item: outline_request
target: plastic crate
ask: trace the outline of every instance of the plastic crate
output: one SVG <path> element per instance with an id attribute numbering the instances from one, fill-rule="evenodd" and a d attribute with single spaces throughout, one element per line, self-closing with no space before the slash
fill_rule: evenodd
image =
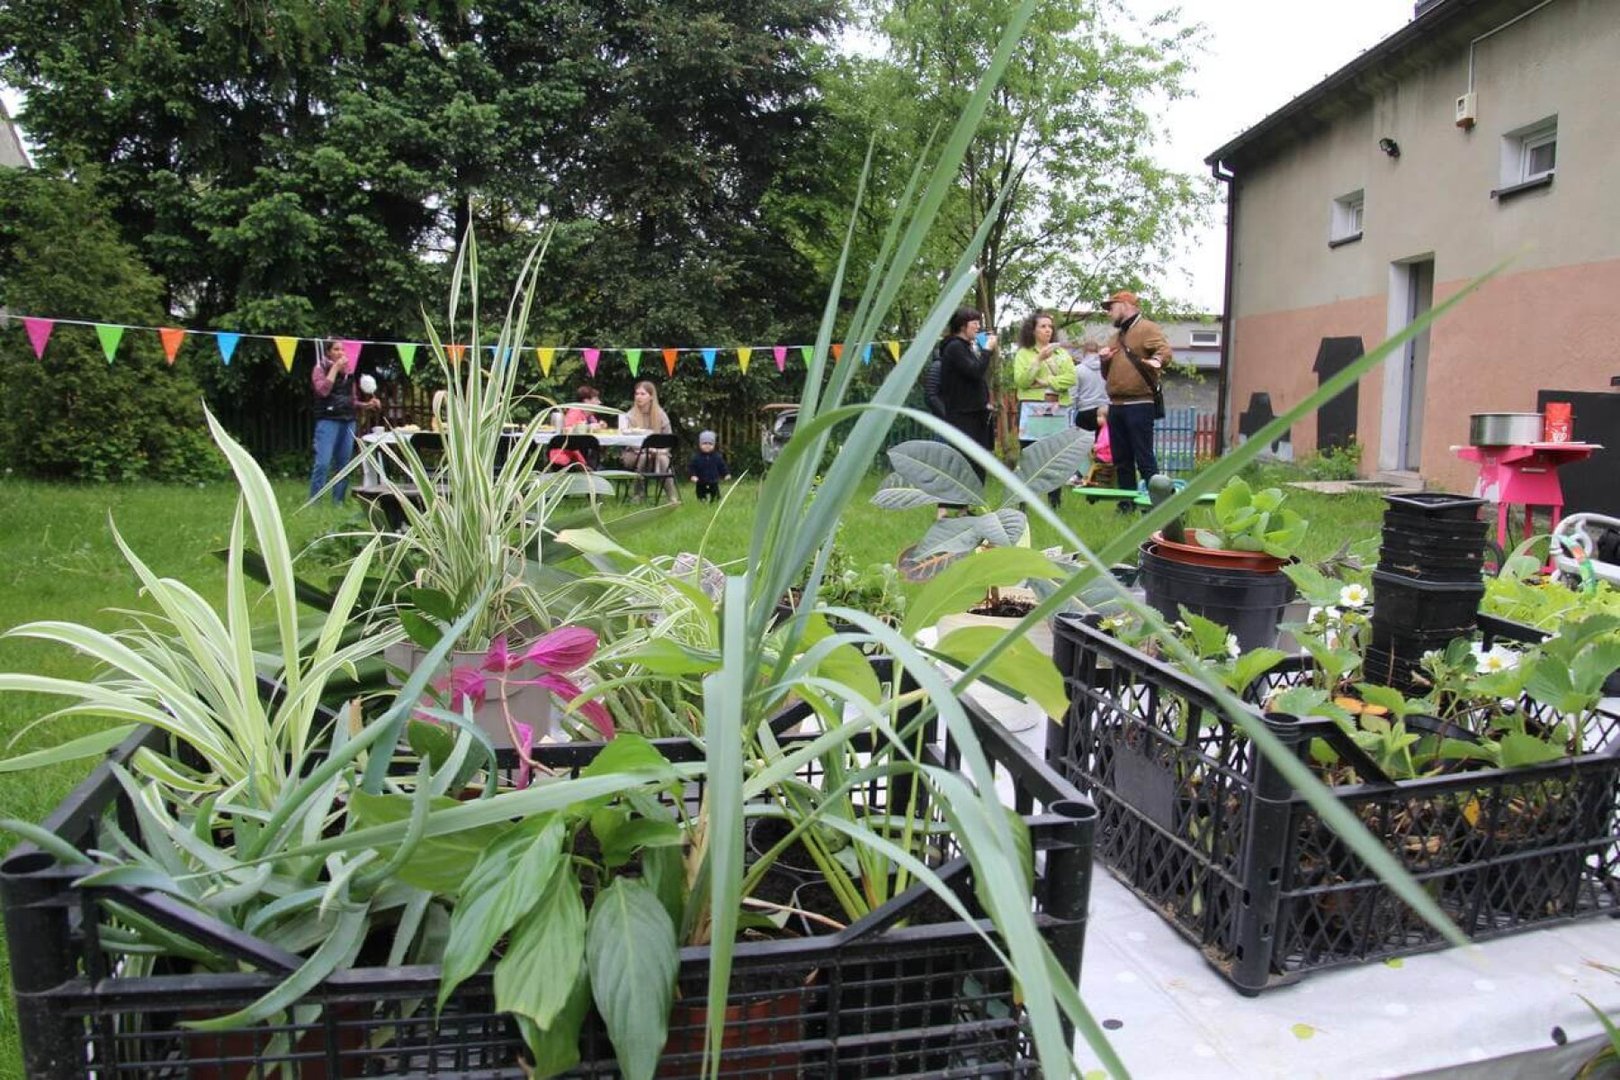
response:
<path id="1" fill-rule="evenodd" d="M 513 1020 L 495 1011 L 489 970 L 465 981 L 436 1016 L 437 966 L 357 967 L 336 972 L 301 1001 L 314 1015 L 222 1034 L 190 1033 L 179 1022 L 233 1010 L 258 998 L 299 961 L 266 943 L 158 896 L 128 888 L 76 889 L 79 872 L 25 843 L 0 863 L 0 881 L 27 1075 L 37 1080 L 185 1077 L 191 1080 L 268 1075 L 311 1078 L 374 1076 L 521 1078 L 522 1041 Z M 735 946 L 723 1075 L 739 1077 L 865 1077 L 911 1075 L 1037 1076 L 1039 1072 L 1012 982 L 975 925 L 961 922 L 920 884 L 841 932 Z M 967 703 L 980 742 L 1032 834 L 1036 852 L 1035 898 L 1039 928 L 1072 978 L 1078 979 L 1090 878 L 1093 806 L 983 711 Z M 111 904 L 126 905 L 254 972 L 123 977 L 97 945 L 96 931 Z M 699 1077 L 704 1020 L 681 1007 L 706 995 L 709 949 L 689 946 L 681 951 L 677 1000 L 658 1077 Z M 109 822 L 135 827 L 123 793 L 103 764 L 51 815 L 45 827 L 85 851 Z M 593 1009 L 582 1030 L 577 1078 L 618 1076 L 613 1050 Z M 541 747 L 536 756 L 552 769 L 574 774 L 597 755 L 602 744 L 575 743 Z M 974 911 L 970 865 L 946 838 L 939 872 Z M 673 761 L 702 760 L 701 748 L 679 740 L 656 744 Z M 112 755 L 120 761 L 165 737 L 149 729 Z M 924 753 L 931 764 L 958 767 L 958 750 L 948 742 Z M 867 806 L 882 809 L 883 789 L 874 783 L 863 790 Z M 702 789 L 691 784 L 681 797 L 694 807 Z M 782 736 L 787 747 L 807 736 Z M 800 777 L 813 780 L 814 763 Z"/>
<path id="2" fill-rule="evenodd" d="M 1079 620 L 1060 616 L 1055 625 L 1055 658 L 1069 685 L 1071 708 L 1064 724 L 1050 726 L 1048 760 L 1094 799 L 1099 814 L 1095 841 L 1099 860 L 1202 951 L 1207 961 L 1240 991 L 1251 995 L 1318 970 L 1441 948 L 1444 940 L 1372 874 L 1201 688 L 1185 676 Z M 1472 771 L 1410 781 L 1336 786 L 1333 794 L 1373 831 L 1469 937 L 1475 940 L 1620 911 L 1620 852 L 1615 831 L 1617 778 L 1620 774 L 1620 716 L 1604 711 L 1593 721 L 1589 742 L 1602 751 L 1527 769 Z M 1295 754 L 1305 755 L 1311 738 L 1324 738 L 1346 759 L 1358 757 L 1357 747 L 1331 721 L 1272 715 L 1263 721 Z M 1297 666 L 1254 688 L 1256 699 L 1300 677 Z M 1532 703 L 1524 703 L 1536 720 L 1552 719 Z M 1545 808 L 1529 818 L 1517 811 L 1523 805 Z M 1361 776 L 1377 775 L 1363 758 Z"/>

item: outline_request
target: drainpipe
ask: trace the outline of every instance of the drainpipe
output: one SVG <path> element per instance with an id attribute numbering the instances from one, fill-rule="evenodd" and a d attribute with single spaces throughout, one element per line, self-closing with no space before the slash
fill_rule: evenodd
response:
<path id="1" fill-rule="evenodd" d="M 1211 164 L 1212 176 L 1227 186 L 1226 246 L 1220 365 L 1218 378 L 1216 448 L 1217 456 L 1224 454 L 1227 444 L 1227 425 L 1230 363 L 1233 319 L 1233 288 L 1235 257 L 1235 218 L 1237 206 L 1235 175 L 1222 160 Z"/>

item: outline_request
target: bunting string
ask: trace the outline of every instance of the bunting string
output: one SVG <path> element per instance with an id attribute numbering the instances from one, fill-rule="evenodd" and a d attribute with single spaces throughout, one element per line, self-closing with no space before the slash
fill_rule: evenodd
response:
<path id="1" fill-rule="evenodd" d="M 129 331 L 157 334 L 167 363 L 171 366 L 189 338 L 211 338 L 221 363 L 229 367 L 245 339 L 271 342 L 284 368 L 290 373 L 300 344 L 308 340 L 317 351 L 336 340 L 352 365 L 366 346 L 393 349 L 406 375 L 412 372 L 419 350 L 427 347 L 426 343 L 344 338 L 312 338 L 288 335 L 137 325 L 11 313 L 4 326 L 14 319 L 21 323 L 36 359 L 42 359 L 58 325 L 93 328 L 108 364 L 112 364 Z M 713 377 L 722 354 L 730 354 L 744 375 L 758 346 L 665 346 L 609 347 L 561 345 L 526 346 L 497 357 L 495 345 L 481 347 L 493 362 L 506 363 L 531 353 L 544 376 L 550 377 L 557 361 L 571 353 L 579 354 L 592 378 L 608 356 L 621 355 L 632 376 L 639 376 L 643 355 L 650 351 L 661 357 L 668 376 L 674 377 L 682 355 L 699 357 L 706 375 Z M 875 345 L 881 345 L 891 361 L 898 362 L 903 347 L 914 339 L 891 339 L 856 344 L 862 364 L 871 364 Z M 813 345 L 767 345 L 778 372 L 785 372 L 789 356 L 796 353 L 807 366 L 813 355 Z M 459 364 L 467 351 L 467 344 L 448 343 L 443 346 L 452 364 Z M 844 343 L 833 343 L 831 351 L 834 364 L 843 359 Z"/>

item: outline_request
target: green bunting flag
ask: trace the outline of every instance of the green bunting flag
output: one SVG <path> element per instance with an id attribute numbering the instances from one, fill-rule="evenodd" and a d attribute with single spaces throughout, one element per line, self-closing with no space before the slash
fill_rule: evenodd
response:
<path id="1" fill-rule="evenodd" d="M 414 358 L 418 347 L 416 343 L 396 342 L 396 349 L 403 369 L 407 375 L 411 374 L 414 363 Z"/>
<path id="2" fill-rule="evenodd" d="M 98 324 L 94 327 L 109 366 L 114 362 L 114 356 L 125 330 L 125 326 L 119 325 Z"/>

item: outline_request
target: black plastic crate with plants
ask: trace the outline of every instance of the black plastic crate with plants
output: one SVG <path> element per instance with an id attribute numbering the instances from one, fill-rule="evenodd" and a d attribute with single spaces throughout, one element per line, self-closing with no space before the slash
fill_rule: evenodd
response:
<path id="1" fill-rule="evenodd" d="M 1098 619 L 1063 616 L 1055 624 L 1055 658 L 1068 683 L 1071 705 L 1066 721 L 1049 727 L 1047 759 L 1097 804 L 1097 859 L 1202 950 L 1207 961 L 1240 991 L 1252 995 L 1316 970 L 1439 949 L 1445 941 L 1362 862 L 1230 718 L 1203 683 L 1109 634 Z M 1466 937 L 1476 940 L 1620 911 L 1620 854 L 1615 815 L 1620 762 L 1620 716 L 1599 706 L 1597 696 L 1569 694 L 1553 705 L 1535 673 L 1527 676 L 1537 692 L 1459 700 L 1443 721 L 1388 688 L 1360 684 L 1361 704 L 1316 688 L 1311 663 L 1278 654 L 1245 669 L 1249 656 L 1210 662 L 1211 672 L 1244 697 L 1245 707 L 1328 785 L 1332 793 L 1416 879 Z M 1582 665 L 1553 657 L 1547 668 Z"/>
<path id="2" fill-rule="evenodd" d="M 29 1076 L 50 1080 L 72 1077 L 248 1077 L 280 1065 L 303 1077 L 393 1076 L 524 1077 L 534 1062 L 517 1019 L 496 1009 L 504 968 L 481 964 L 435 1009 L 447 968 L 389 957 L 387 932 L 363 943 L 352 961 L 290 996 L 272 1021 L 204 1032 L 189 1026 L 246 1007 L 281 984 L 296 982 L 301 958 L 150 888 L 144 880 L 79 887 L 94 867 L 69 852 L 134 850 L 146 820 L 109 764 L 104 764 L 43 823 L 45 847 L 22 844 L 0 865 L 0 885 Z M 1022 1010 L 989 921 L 968 922 L 893 864 L 885 885 L 897 894 L 845 926 L 836 904 L 814 904 L 803 880 L 772 867 L 747 902 L 754 921 L 734 948 L 725 1025 L 723 1075 L 743 1077 L 874 1077 L 900 1074 L 1037 1076 Z M 1093 807 L 982 711 L 970 705 L 972 726 L 997 775 L 1009 783 L 1030 844 L 1037 926 L 1072 980 L 1078 980 L 1089 879 Z M 968 859 L 921 786 L 882 776 L 856 786 L 851 805 L 869 818 L 905 819 L 915 830 L 908 848 L 944 880 L 974 919 L 982 915 Z M 666 1039 L 658 1053 L 657 1077 L 700 1077 L 710 948 L 687 946 L 680 949 Z M 585 1077 L 621 1075 L 609 1024 L 587 1000 L 574 1063 L 548 1074 Z M 535 763 L 555 780 L 587 778 L 610 744 L 566 743 L 539 748 Z M 673 823 L 698 812 L 706 792 L 700 779 L 663 786 L 656 798 Z M 133 931 L 167 942 L 170 955 L 134 977 L 124 949 Z M 600 816 L 573 834 L 575 863 L 614 863 L 610 848 L 596 849 Z M 689 741 L 643 742 L 676 769 L 702 760 L 702 749 Z M 121 746 L 110 762 L 128 763 L 142 747 L 159 748 L 168 737 L 146 728 Z M 797 772 L 804 790 L 826 789 L 822 758 L 810 756 Z M 920 755 L 924 765 L 956 768 L 957 747 L 948 739 Z M 599 899 L 613 884 L 580 870 L 581 884 Z M 784 753 L 805 746 L 813 735 L 782 735 Z M 513 751 L 501 752 L 503 782 L 518 771 Z M 447 852 L 418 849 L 430 868 Z M 770 813 L 769 801 L 751 804 L 753 813 Z M 657 977 L 643 970 L 626 973 L 643 982 Z"/>

